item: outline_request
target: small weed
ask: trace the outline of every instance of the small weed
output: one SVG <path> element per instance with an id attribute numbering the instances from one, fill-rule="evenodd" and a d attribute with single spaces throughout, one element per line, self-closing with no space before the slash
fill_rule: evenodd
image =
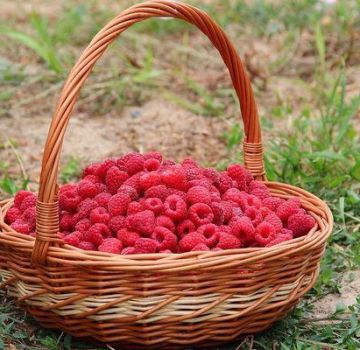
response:
<path id="1" fill-rule="evenodd" d="M 81 171 L 80 163 L 78 159 L 74 157 L 71 157 L 67 163 L 63 166 L 61 171 L 60 178 L 62 183 L 68 183 L 72 181 L 74 181 L 79 178 Z"/>

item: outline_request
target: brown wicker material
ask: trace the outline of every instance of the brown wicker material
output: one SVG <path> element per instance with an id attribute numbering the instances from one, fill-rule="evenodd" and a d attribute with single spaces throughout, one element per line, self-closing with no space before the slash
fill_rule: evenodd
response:
<path id="1" fill-rule="evenodd" d="M 189 5 L 161 0 L 155 0 L 134 6 L 117 16 L 96 35 L 73 68 L 64 87 L 50 127 L 43 157 L 37 213 L 37 239 L 14 232 L 4 221 L 4 216 L 13 199 L 0 202 L 0 265 L 1 287 L 6 288 L 10 296 L 14 297 L 45 327 L 61 329 L 77 337 L 91 337 L 103 342 L 114 342 L 129 345 L 163 347 L 208 344 L 230 341 L 242 334 L 258 332 L 267 328 L 275 321 L 282 318 L 314 284 L 319 272 L 319 263 L 333 224 L 332 215 L 326 204 L 315 196 L 299 188 L 285 184 L 265 181 L 260 126 L 251 86 L 238 55 L 226 35 L 207 14 Z M 126 256 L 84 251 L 62 243 L 56 236 L 58 230 L 57 175 L 63 139 L 70 115 L 81 88 L 93 66 L 111 42 L 128 27 L 148 17 L 177 17 L 195 25 L 207 36 L 218 50 L 227 66 L 240 103 L 246 138 L 244 144 L 245 165 L 257 179 L 262 179 L 273 195 L 285 198 L 299 196 L 305 209 L 315 218 L 317 225 L 308 235 L 268 248 L 247 248 L 213 252 L 194 252 L 179 254 L 154 254 Z"/>

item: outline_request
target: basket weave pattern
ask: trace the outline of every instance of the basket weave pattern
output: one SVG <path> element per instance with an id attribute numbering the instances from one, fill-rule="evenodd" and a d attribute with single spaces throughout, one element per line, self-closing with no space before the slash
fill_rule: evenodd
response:
<path id="1" fill-rule="evenodd" d="M 162 347 L 207 344 L 232 340 L 242 334 L 258 332 L 267 328 L 277 320 L 282 318 L 314 284 L 319 272 L 319 262 L 324 252 L 326 241 L 332 230 L 332 215 L 325 203 L 313 195 L 299 188 L 284 184 L 265 181 L 259 120 L 251 86 L 236 51 L 223 31 L 203 12 L 189 5 L 160 0 L 154 0 L 132 7 L 119 15 L 99 32 L 88 46 L 71 72 L 63 90 L 50 127 L 43 158 L 37 209 L 36 239 L 16 233 L 3 220 L 14 199 L 0 201 L 0 287 L 6 288 L 10 296 L 14 297 L 45 327 L 61 329 L 78 337 L 91 337 L 103 342 L 118 342 L 129 345 Z M 179 254 L 156 254 L 125 256 L 85 251 L 63 244 L 58 238 L 57 174 L 64 134 L 73 108 L 82 86 L 94 65 L 111 42 L 129 26 L 146 18 L 159 16 L 180 18 L 197 26 L 211 41 L 220 53 L 228 69 L 240 103 L 245 132 L 244 153 L 245 165 L 257 179 L 262 179 L 273 195 L 285 198 L 299 196 L 303 206 L 316 219 L 316 225 L 308 235 L 268 248 L 249 248 L 212 252 L 194 252 Z"/>

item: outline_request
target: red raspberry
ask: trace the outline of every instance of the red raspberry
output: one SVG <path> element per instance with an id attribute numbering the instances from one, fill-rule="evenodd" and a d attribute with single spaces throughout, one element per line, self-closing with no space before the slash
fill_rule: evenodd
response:
<path id="1" fill-rule="evenodd" d="M 262 220 L 262 216 L 259 210 L 254 207 L 248 207 L 245 212 L 245 215 L 250 218 L 255 228 L 258 224 L 260 224 Z"/>
<path id="2" fill-rule="evenodd" d="M 180 238 L 184 237 L 183 236 L 188 234 L 188 233 L 196 231 L 196 228 L 194 224 L 191 220 L 187 219 L 178 224 L 177 227 L 177 233 Z"/>
<path id="3" fill-rule="evenodd" d="M 231 188 L 225 192 L 222 197 L 223 201 L 231 201 L 238 204 L 242 208 L 243 208 L 247 205 L 246 204 L 244 197 L 245 197 L 240 190 L 239 190 L 235 188 Z"/>
<path id="4" fill-rule="evenodd" d="M 129 195 L 125 193 L 121 192 L 112 196 L 108 203 L 108 207 L 109 213 L 113 216 L 123 215 L 126 214 L 128 205 L 131 201 L 131 199 Z"/>
<path id="5" fill-rule="evenodd" d="M 301 205 L 300 199 L 296 197 L 294 197 L 279 205 L 279 206 L 276 210 L 276 215 L 284 222 L 286 222 L 289 217 L 294 214 L 300 209 Z"/>
<path id="6" fill-rule="evenodd" d="M 203 203 L 209 205 L 211 204 L 211 195 L 209 190 L 201 186 L 194 186 L 189 189 L 187 193 L 187 198 L 186 196 L 187 202 L 191 205 L 197 203 Z"/>
<path id="7" fill-rule="evenodd" d="M 228 176 L 226 172 L 221 172 L 219 178 L 219 183 L 218 188 L 221 194 L 223 194 L 232 187 L 232 179 Z"/>
<path id="8" fill-rule="evenodd" d="M 132 201 L 134 201 L 138 199 L 138 193 L 136 189 L 128 185 L 122 184 L 124 185 L 121 185 L 118 191 L 118 193 L 127 193 L 130 197 Z"/>
<path id="9" fill-rule="evenodd" d="M 153 211 L 155 215 L 159 215 L 163 210 L 163 205 L 162 201 L 158 198 L 149 198 L 145 200 L 144 203 L 145 208 L 150 210 Z"/>
<path id="10" fill-rule="evenodd" d="M 232 218 L 240 218 L 240 217 L 244 216 L 244 214 L 242 210 L 238 207 L 237 206 L 233 206 L 232 209 Z"/>
<path id="11" fill-rule="evenodd" d="M 240 241 L 246 243 L 244 244 L 248 244 L 254 241 L 255 228 L 254 227 L 251 220 L 248 217 L 244 216 L 244 217 L 233 219 L 230 221 L 229 225 L 231 228 L 231 233 L 235 236 L 240 239 Z"/>
<path id="12" fill-rule="evenodd" d="M 223 224 L 224 222 L 224 211 L 223 206 L 221 203 L 217 202 L 212 202 L 210 206 L 214 215 L 214 219 L 213 220 L 214 224 L 218 225 L 219 226 Z"/>
<path id="13" fill-rule="evenodd" d="M 162 167 L 163 169 L 171 167 L 175 165 L 177 165 L 175 164 L 177 163 L 172 160 L 164 160 L 162 164 Z"/>
<path id="14" fill-rule="evenodd" d="M 246 200 L 247 206 L 255 207 L 255 208 L 259 209 L 262 205 L 262 204 L 261 200 L 257 197 L 253 195 L 248 195 L 247 197 L 246 195 Z"/>
<path id="15" fill-rule="evenodd" d="M 171 188 L 169 188 L 168 191 L 168 196 L 172 195 L 176 195 L 180 197 L 186 202 L 186 198 L 187 194 L 183 191 L 177 189 Z"/>
<path id="16" fill-rule="evenodd" d="M 126 156 L 128 156 L 128 157 L 125 162 L 125 166 L 127 170 L 127 171 L 130 176 L 135 174 L 138 173 L 144 169 L 144 156 L 138 153 L 132 153 Z"/>
<path id="17" fill-rule="evenodd" d="M 283 226 L 282 222 L 278 216 L 274 213 L 270 213 L 265 217 L 264 222 L 268 222 L 273 225 L 276 231 L 276 232 L 280 232 L 282 230 Z"/>
<path id="18" fill-rule="evenodd" d="M 83 180 L 86 181 L 96 184 L 97 183 L 101 183 L 101 179 L 98 176 L 94 175 L 87 175 L 83 177 Z"/>
<path id="19" fill-rule="evenodd" d="M 262 217 L 264 218 L 272 212 L 268 207 L 261 207 L 259 210 L 261 214 Z"/>
<path id="20" fill-rule="evenodd" d="M 277 234 L 273 240 L 271 240 L 267 245 L 266 243 L 266 247 L 270 247 L 284 242 L 289 240 L 292 239 L 292 236 L 281 234 Z"/>
<path id="21" fill-rule="evenodd" d="M 186 175 L 184 170 L 181 166 L 177 165 L 175 165 L 165 170 L 161 173 L 161 178 L 163 183 L 168 187 L 173 188 L 184 191 L 187 189 Z"/>
<path id="22" fill-rule="evenodd" d="M 163 202 L 169 195 L 169 190 L 163 185 L 158 185 L 152 187 L 147 190 L 146 191 L 144 195 L 145 198 L 158 198 L 162 200 Z"/>
<path id="23" fill-rule="evenodd" d="M 90 220 L 92 224 L 99 223 L 101 223 L 108 224 L 110 219 L 110 215 L 105 208 L 101 207 L 100 207 L 93 209 L 90 214 Z"/>
<path id="24" fill-rule="evenodd" d="M 129 176 L 128 175 L 125 171 L 121 171 L 117 166 L 113 166 L 107 171 L 105 180 L 106 186 L 108 190 L 111 194 L 115 194 L 118 190 L 121 185 L 127 180 Z"/>
<path id="25" fill-rule="evenodd" d="M 88 198 L 92 198 L 96 196 L 96 195 L 100 193 L 98 184 L 93 183 L 89 181 L 83 180 L 79 182 L 78 187 L 78 193 L 83 199 Z"/>
<path id="26" fill-rule="evenodd" d="M 129 215 L 137 213 L 142 211 L 145 210 L 145 206 L 142 203 L 133 201 L 134 202 L 130 202 L 127 209 L 127 215 Z"/>
<path id="27" fill-rule="evenodd" d="M 110 232 L 107 227 L 108 226 L 104 225 L 105 227 L 106 229 L 104 229 L 104 227 L 99 227 L 99 225 L 103 225 L 104 224 L 94 224 L 87 232 L 86 230 L 83 234 L 83 239 L 88 242 L 92 243 L 97 247 L 102 244 L 104 237 L 102 233 L 103 233 L 103 229 L 104 231 L 108 230 L 108 232 Z"/>
<path id="28" fill-rule="evenodd" d="M 187 166 L 183 169 L 185 169 L 186 176 L 186 180 L 190 182 L 194 180 L 198 180 L 202 178 L 203 178 L 202 172 L 200 168 Z"/>
<path id="29" fill-rule="evenodd" d="M 31 230 L 30 231 L 30 226 L 26 223 L 20 219 L 18 219 L 9 226 L 14 230 L 19 233 L 25 234 L 29 234 Z"/>
<path id="30" fill-rule="evenodd" d="M 235 180 L 240 190 L 245 191 L 247 190 L 247 182 L 249 182 L 249 172 L 244 168 L 238 164 L 231 164 L 227 169 L 227 174 L 234 180 Z"/>
<path id="31" fill-rule="evenodd" d="M 193 248 L 199 244 L 206 244 L 206 240 L 204 236 L 201 234 L 197 232 L 190 232 L 182 238 L 179 242 L 179 247 L 181 252 L 188 252 L 192 250 Z"/>
<path id="32" fill-rule="evenodd" d="M 104 192 L 102 192 L 95 196 L 95 198 L 94 198 L 100 207 L 102 207 L 107 208 L 108 204 L 109 201 L 111 197 L 112 197 L 110 193 Z"/>
<path id="33" fill-rule="evenodd" d="M 81 250 L 92 251 L 96 251 L 97 249 L 97 248 L 93 243 L 85 241 L 81 241 L 78 246 L 78 248 L 83 249 Z"/>
<path id="34" fill-rule="evenodd" d="M 20 207 L 20 209 L 23 213 L 26 209 L 31 208 L 36 206 L 37 199 L 35 195 L 33 194 L 30 195 L 25 197 L 22 201 Z"/>
<path id="35" fill-rule="evenodd" d="M 98 207 L 98 206 L 97 202 L 93 199 L 87 198 L 80 203 L 78 207 L 78 214 L 77 214 L 79 219 L 87 218 L 92 210 Z"/>
<path id="36" fill-rule="evenodd" d="M 145 210 L 143 211 L 135 214 L 129 215 L 126 219 L 126 225 L 129 229 L 149 236 L 153 232 L 155 225 L 155 216 L 153 212 L 149 210 Z"/>
<path id="37" fill-rule="evenodd" d="M 185 201 L 179 196 L 175 195 L 171 195 L 165 200 L 164 207 L 164 211 L 165 215 L 175 221 L 179 221 L 183 219 L 186 216 L 187 208 Z"/>
<path id="38" fill-rule="evenodd" d="M 126 247 L 130 246 L 133 247 L 138 239 L 140 238 L 140 235 L 136 232 L 130 231 L 124 228 L 121 228 L 117 233 L 117 237 L 123 244 Z"/>
<path id="39" fill-rule="evenodd" d="M 94 175 L 96 175 L 103 180 L 106 178 L 107 171 L 112 167 L 117 165 L 116 164 L 115 160 L 111 159 L 106 159 L 104 162 L 100 163 L 99 164 Z"/>
<path id="40" fill-rule="evenodd" d="M 227 225 L 223 225 L 219 226 L 219 232 L 223 232 L 231 234 L 232 232 L 231 227 Z"/>
<path id="41" fill-rule="evenodd" d="M 195 161 L 191 158 L 186 158 L 182 161 L 181 165 L 185 168 L 199 168 L 199 166 L 196 161 Z"/>
<path id="42" fill-rule="evenodd" d="M 109 229 L 116 234 L 120 229 L 125 228 L 126 224 L 126 218 L 123 216 L 115 216 L 111 218 L 108 225 Z"/>
<path id="43" fill-rule="evenodd" d="M 145 191 L 150 188 L 161 184 L 161 175 L 158 173 L 154 171 L 140 175 L 139 182 L 141 189 Z"/>
<path id="44" fill-rule="evenodd" d="M 231 234 L 229 234 L 225 232 L 220 232 L 219 235 L 219 240 L 217 245 L 215 246 L 222 249 L 235 249 L 240 247 L 241 243 L 241 242 L 238 238 Z"/>
<path id="45" fill-rule="evenodd" d="M 21 217 L 21 211 L 16 207 L 12 207 L 6 212 L 5 221 L 7 224 L 11 224 Z"/>
<path id="46" fill-rule="evenodd" d="M 208 224 L 200 226 L 196 231 L 205 237 L 207 247 L 211 248 L 217 245 L 217 244 L 219 240 L 219 231 L 217 226 L 213 224 Z"/>
<path id="47" fill-rule="evenodd" d="M 126 180 L 121 187 L 126 186 L 132 187 L 138 194 L 141 190 L 140 183 L 140 176 L 143 174 L 141 173 L 137 173 Z"/>
<path id="48" fill-rule="evenodd" d="M 75 224 L 75 230 L 80 232 L 84 232 L 88 230 L 91 226 L 90 220 L 85 218 L 86 219 L 82 219 Z"/>
<path id="49" fill-rule="evenodd" d="M 137 254 L 141 254 L 154 253 L 156 252 L 158 247 L 158 243 L 155 240 L 147 238 L 141 238 L 137 240 L 134 247 L 134 253 Z"/>
<path id="50" fill-rule="evenodd" d="M 200 226 L 206 224 L 208 224 L 212 222 L 214 218 L 214 214 L 209 206 L 203 203 L 196 203 L 189 208 L 188 214 L 189 218 L 196 226 Z"/>
<path id="51" fill-rule="evenodd" d="M 156 226 L 151 236 L 152 239 L 158 242 L 158 249 L 161 250 L 165 250 L 167 249 L 171 251 L 174 251 L 176 247 L 177 243 L 177 239 L 176 235 L 166 228 L 164 227 L 158 226 L 157 228 Z"/>
<path id="52" fill-rule="evenodd" d="M 147 152 L 143 155 L 145 160 L 154 159 L 158 160 L 161 163 L 163 159 L 163 157 L 161 153 L 156 151 L 149 151 L 151 152 Z"/>
<path id="53" fill-rule="evenodd" d="M 159 169 L 161 164 L 159 160 L 154 158 L 148 158 L 150 159 L 146 159 L 144 163 L 144 168 L 148 171 L 155 171 Z"/>
<path id="54" fill-rule="evenodd" d="M 85 168 L 82 174 L 82 178 L 83 178 L 89 175 L 97 175 L 97 173 L 101 163 L 93 163 L 91 164 Z"/>
<path id="55" fill-rule="evenodd" d="M 233 209 L 234 205 L 238 205 L 234 202 L 222 201 L 221 200 L 220 205 L 222 208 L 224 215 L 224 222 L 227 223 L 232 217 L 233 213 Z"/>
<path id="56" fill-rule="evenodd" d="M 74 232 L 67 235 L 63 238 L 64 243 L 67 244 L 77 247 L 78 247 L 80 242 L 79 235 Z"/>
<path id="57" fill-rule="evenodd" d="M 205 188 L 209 190 L 210 191 L 211 186 L 212 186 L 210 182 L 207 178 L 199 178 L 201 179 L 197 179 L 189 181 L 187 185 L 188 189 L 189 189 L 196 186 L 200 186 Z"/>
<path id="58" fill-rule="evenodd" d="M 34 196 L 34 194 L 32 192 L 24 190 L 20 190 L 15 196 L 14 201 L 14 207 L 20 209 L 22 203 L 25 198 L 29 196 Z"/>
<path id="59" fill-rule="evenodd" d="M 288 235 L 289 236 L 290 234 L 291 238 L 290 239 L 294 238 L 293 237 L 293 232 L 291 230 L 284 228 L 283 228 L 280 233 L 280 234 L 284 235 Z"/>
<path id="60" fill-rule="evenodd" d="M 273 225 L 267 222 L 261 222 L 256 228 L 255 235 L 255 239 L 258 245 L 264 247 L 273 240 L 276 236 L 276 231 Z"/>
<path id="61" fill-rule="evenodd" d="M 210 180 L 211 184 L 215 185 L 216 186 L 219 184 L 220 180 L 220 175 L 216 169 L 212 168 L 206 168 L 204 169 L 203 170 L 203 174 L 206 178 Z"/>
<path id="62" fill-rule="evenodd" d="M 307 214 L 293 214 L 288 218 L 288 222 L 287 225 L 288 229 L 292 231 L 295 238 L 302 236 L 308 233 L 315 225 L 315 219 L 311 216 Z"/>
<path id="63" fill-rule="evenodd" d="M 106 238 L 108 239 L 104 239 L 104 240 L 100 246 L 98 247 L 98 251 L 115 254 L 120 254 L 122 250 L 122 242 L 116 238 Z"/>
<path id="64" fill-rule="evenodd" d="M 270 209 L 270 210 L 275 212 L 280 205 L 285 202 L 285 200 L 281 198 L 277 197 L 270 197 L 263 199 L 263 201 L 262 202 L 264 206 Z"/>
<path id="65" fill-rule="evenodd" d="M 135 248 L 133 247 L 128 247 L 124 248 L 121 252 L 121 255 L 126 255 L 135 254 Z"/>
<path id="66" fill-rule="evenodd" d="M 271 197 L 271 194 L 267 187 L 264 184 L 263 187 L 257 187 L 252 190 L 251 190 L 250 194 L 255 196 L 262 200 L 266 199 Z M 256 183 L 258 181 L 253 181 L 253 183 Z"/>
<path id="67" fill-rule="evenodd" d="M 77 208 L 81 202 L 81 197 L 78 195 L 76 187 L 71 187 L 73 188 L 68 188 L 65 190 L 60 189 L 59 194 L 58 200 L 59 202 L 59 206 L 61 210 L 65 210 L 70 212 L 74 212 Z"/>
<path id="68" fill-rule="evenodd" d="M 203 243 L 201 243 L 197 244 L 193 249 L 192 247 L 191 251 L 210 251 L 210 249 L 207 245 Z"/>
<path id="69" fill-rule="evenodd" d="M 73 215 L 69 213 L 63 213 L 60 218 L 60 220 L 59 227 L 61 231 L 72 231 L 74 228 L 76 224 L 76 217 Z"/>
<path id="70" fill-rule="evenodd" d="M 175 225 L 173 221 L 168 217 L 163 215 L 159 215 L 155 220 L 155 226 L 158 227 L 164 227 L 168 229 L 172 232 L 174 233 L 175 231 Z"/>

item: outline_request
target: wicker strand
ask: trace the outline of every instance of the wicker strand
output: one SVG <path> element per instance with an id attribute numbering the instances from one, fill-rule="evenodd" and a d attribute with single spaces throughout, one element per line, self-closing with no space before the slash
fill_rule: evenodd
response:
<path id="1" fill-rule="evenodd" d="M 264 162 L 263 151 L 263 147 L 262 143 L 249 143 L 244 140 L 243 145 L 244 163 L 246 168 L 249 170 L 256 179 L 266 180 Z"/>

